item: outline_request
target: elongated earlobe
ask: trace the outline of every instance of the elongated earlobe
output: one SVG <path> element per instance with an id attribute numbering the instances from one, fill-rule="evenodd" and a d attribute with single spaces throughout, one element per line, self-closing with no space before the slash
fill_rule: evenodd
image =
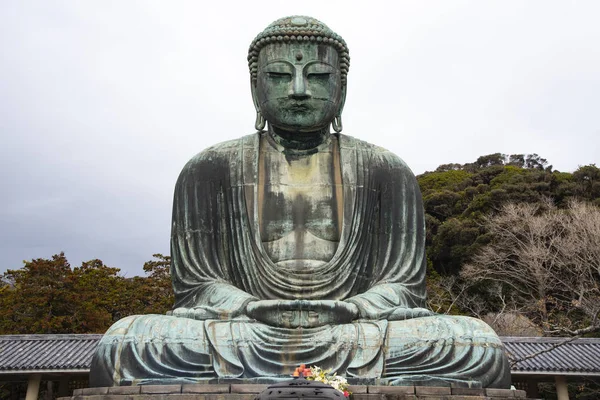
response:
<path id="1" fill-rule="evenodd" d="M 265 127 L 266 123 L 266 122 L 261 112 L 259 111 L 257 111 L 256 119 L 255 124 L 255 129 L 258 131 L 263 131 Z"/>
<path id="2" fill-rule="evenodd" d="M 342 131 L 343 127 L 342 122 L 341 115 L 337 115 L 332 122 L 332 124 L 333 130 L 337 133 L 343 132 Z"/>

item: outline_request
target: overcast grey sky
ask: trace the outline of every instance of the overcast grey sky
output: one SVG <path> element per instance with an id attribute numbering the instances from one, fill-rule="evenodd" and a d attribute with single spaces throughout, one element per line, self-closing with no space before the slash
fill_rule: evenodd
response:
<path id="1" fill-rule="evenodd" d="M 142 274 L 142 264 L 156 252 L 168 254 L 172 191 L 180 169 L 191 156 L 214 143 L 252 133 L 254 121 L 246 59 L 248 45 L 257 33 L 278 17 L 297 14 L 311 15 L 321 20 L 346 39 L 352 59 L 348 80 L 348 96 L 343 117 L 344 133 L 387 147 L 404 159 L 417 175 L 448 162 L 466 163 L 488 153 L 538 153 L 561 171 L 573 171 L 580 165 L 600 162 L 600 1 L 441 0 L 437 1 L 246 1 L 93 1 L 5 0 L 0 3 L 0 270 L 20 268 L 24 259 L 47 257 L 64 250 L 73 267 L 94 257 L 120 269 L 128 276 Z"/>

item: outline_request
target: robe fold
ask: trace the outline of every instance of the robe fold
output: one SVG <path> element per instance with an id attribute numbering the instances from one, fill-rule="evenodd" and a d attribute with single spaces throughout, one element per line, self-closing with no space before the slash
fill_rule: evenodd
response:
<path id="1" fill-rule="evenodd" d="M 175 189 L 171 246 L 173 284 L 177 307 L 194 308 L 209 315 L 239 315 L 249 301 L 275 299 L 337 300 L 351 301 L 359 307 L 362 317 L 381 320 L 399 307 L 423 307 L 425 300 L 425 238 L 422 202 L 416 179 L 409 169 L 397 156 L 383 149 L 344 135 L 339 136 L 344 202 L 344 216 L 340 243 L 334 257 L 323 266 L 305 271 L 275 265 L 263 248 L 259 235 L 257 207 L 247 207 L 247 201 L 255 202 L 257 197 L 259 135 L 252 135 L 209 148 L 192 159 L 183 169 Z M 249 216 L 248 209 L 255 211 Z"/>

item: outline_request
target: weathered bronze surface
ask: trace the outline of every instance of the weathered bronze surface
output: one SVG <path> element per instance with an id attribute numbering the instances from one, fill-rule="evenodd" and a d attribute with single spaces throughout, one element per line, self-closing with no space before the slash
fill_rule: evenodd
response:
<path id="1" fill-rule="evenodd" d="M 498 337 L 486 324 L 473 318 L 435 315 L 425 308 L 425 236 L 422 200 L 414 175 L 399 157 L 384 149 L 339 133 L 350 57 L 345 42 L 322 23 L 310 17 L 289 17 L 274 22 L 252 42 L 249 54 L 252 93 L 257 113 L 255 134 L 213 146 L 191 159 L 181 173 L 175 188 L 171 245 L 172 273 L 176 302 L 172 315 L 129 316 L 113 325 L 102 339 L 92 365 L 90 384 L 96 386 L 179 383 L 235 378 L 265 382 L 286 379 L 299 364 L 318 365 L 351 378 L 376 380 L 379 384 L 460 386 L 506 388 L 510 385 L 509 366 Z"/>

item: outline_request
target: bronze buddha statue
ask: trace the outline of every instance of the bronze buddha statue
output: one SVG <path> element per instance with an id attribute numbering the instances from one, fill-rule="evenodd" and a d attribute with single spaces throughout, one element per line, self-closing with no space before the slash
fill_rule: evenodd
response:
<path id="1" fill-rule="evenodd" d="M 422 201 L 416 179 L 404 162 L 387 150 L 340 133 L 350 55 L 344 40 L 319 21 L 310 17 L 295 16 L 276 20 L 251 43 L 249 55 L 252 95 L 257 112 L 256 133 L 210 147 L 192 158 L 181 172 L 175 188 L 171 239 L 172 275 L 176 303 L 171 315 L 130 316 L 113 324 L 100 343 L 91 368 L 91 386 L 189 382 L 219 378 L 266 382 L 286 378 L 300 363 L 330 368 L 349 378 L 369 378 L 393 385 L 449 385 L 506 388 L 511 384 L 509 366 L 499 338 L 488 325 L 474 318 L 436 315 L 425 308 L 425 231 Z"/>

